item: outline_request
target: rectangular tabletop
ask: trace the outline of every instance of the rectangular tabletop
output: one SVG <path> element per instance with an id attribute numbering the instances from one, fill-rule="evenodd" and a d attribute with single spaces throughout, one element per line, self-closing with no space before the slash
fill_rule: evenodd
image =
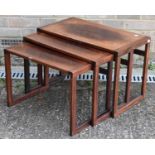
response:
<path id="1" fill-rule="evenodd" d="M 114 53 L 122 54 L 127 50 L 131 48 L 139 46 L 150 41 L 150 37 L 145 36 L 131 32 L 126 31 L 119 29 L 113 28 L 109 26 L 103 25 L 88 21 L 76 18 L 71 18 L 52 24 L 39 28 L 38 27 L 38 31 L 43 32 L 45 32 L 49 34 L 54 35 L 71 40 L 88 44 L 101 49 Z"/>
<path id="2" fill-rule="evenodd" d="M 100 50 L 89 47 L 84 46 L 79 43 L 71 42 L 64 39 L 63 39 L 49 35 L 45 33 L 36 33 L 29 35 L 25 37 L 24 38 L 25 41 L 30 42 L 37 45 L 40 45 L 47 48 L 57 50 L 57 51 L 73 57 L 90 62 L 94 62 L 99 63 L 99 62 L 103 63 L 109 60 L 109 61 L 113 59 L 113 55 L 107 52 L 104 52 Z"/>
<path id="3" fill-rule="evenodd" d="M 29 59 L 39 63 L 44 64 L 50 67 L 61 70 L 62 71 L 73 73 L 78 72 L 80 72 L 84 70 L 87 70 L 92 67 L 91 66 L 89 63 L 81 61 L 77 59 L 64 55 L 64 54 L 49 50 L 49 49 L 44 48 L 28 43 L 23 43 L 16 46 L 11 47 L 6 49 L 5 51 L 8 51 L 13 54 Z"/>

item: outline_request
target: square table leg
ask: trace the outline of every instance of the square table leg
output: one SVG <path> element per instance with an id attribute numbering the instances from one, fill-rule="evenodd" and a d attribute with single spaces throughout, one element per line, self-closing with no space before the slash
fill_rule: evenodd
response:
<path id="1" fill-rule="evenodd" d="M 106 94 L 106 107 L 107 111 L 111 111 L 111 97 L 112 95 L 111 96 L 112 92 L 112 88 L 111 90 L 112 86 L 112 79 L 113 71 L 112 73 L 113 62 L 109 62 L 108 65 L 107 79 Z"/>
<path id="2" fill-rule="evenodd" d="M 48 88 L 49 82 L 49 67 L 48 66 L 44 66 L 44 80 L 42 85 L 47 86 Z"/>
<path id="3" fill-rule="evenodd" d="M 77 100 L 76 96 L 77 98 L 76 92 L 77 86 L 76 81 L 77 83 L 76 79 L 76 75 L 75 77 L 73 73 L 71 76 L 71 82 L 70 91 L 71 95 L 70 102 L 70 134 L 71 136 L 75 134 L 76 134 L 77 124 Z"/>
<path id="4" fill-rule="evenodd" d="M 120 69 L 121 61 L 120 57 L 116 57 L 115 60 L 115 66 L 114 81 L 114 88 L 113 103 L 113 117 L 116 117 L 117 115 L 118 106 L 119 92 L 118 94 L 119 89 L 119 85 L 120 73 Z"/>
<path id="5" fill-rule="evenodd" d="M 141 93 L 145 98 L 146 95 L 146 91 L 147 83 L 148 69 L 149 55 L 150 47 L 150 43 L 149 43 L 145 45 L 144 59 L 143 72 L 142 88 Z"/>
<path id="6" fill-rule="evenodd" d="M 37 64 L 38 76 L 38 85 L 42 85 L 43 84 L 42 73 L 42 66 L 43 68 L 42 64 Z"/>
<path id="7" fill-rule="evenodd" d="M 25 59 L 24 60 L 24 77 L 25 89 L 25 93 L 28 93 L 30 90 L 30 64 L 29 60 Z"/>
<path id="8" fill-rule="evenodd" d="M 9 52 L 5 52 L 4 55 L 5 61 L 5 65 L 6 79 L 6 84 L 7 98 L 7 102 L 8 106 L 9 106 L 13 105 L 13 101 L 12 88 L 11 72 L 11 62 L 10 53 Z"/>
<path id="9" fill-rule="evenodd" d="M 92 104 L 93 102 L 92 109 L 92 126 L 96 125 L 97 119 L 98 105 L 98 89 L 99 75 L 99 65 L 95 64 L 94 66 L 93 75 L 93 99 Z"/>
<path id="10" fill-rule="evenodd" d="M 37 64 L 38 76 L 38 85 L 43 85 L 41 86 L 45 85 L 43 86 L 48 86 L 49 82 L 48 84 L 49 80 L 49 67 L 41 64 Z M 43 77 L 43 73 L 42 75 L 43 71 L 43 67 L 44 69 L 44 80 Z"/>
<path id="11" fill-rule="evenodd" d="M 133 51 L 134 53 L 133 49 L 128 55 L 128 59 L 127 70 L 127 82 L 126 86 L 125 99 L 125 103 L 126 103 L 130 102 L 131 88 L 132 75 L 133 63 Z"/>

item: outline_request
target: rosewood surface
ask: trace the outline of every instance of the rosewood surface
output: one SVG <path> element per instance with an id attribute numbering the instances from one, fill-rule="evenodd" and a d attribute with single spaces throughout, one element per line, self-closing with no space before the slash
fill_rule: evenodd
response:
<path id="1" fill-rule="evenodd" d="M 55 37 L 47 34 L 45 33 L 36 33 L 29 35 L 25 37 L 24 38 L 25 41 L 38 45 L 45 47 L 52 50 L 56 50 L 57 51 L 73 57 L 90 62 L 103 63 L 109 60 L 109 61 L 113 59 L 113 55 L 107 52 L 104 52 L 100 50 L 92 48 L 93 47 L 87 47 L 79 43 L 73 42 L 68 41 L 64 39 Z"/>
<path id="2" fill-rule="evenodd" d="M 128 51 L 131 48 L 135 48 L 139 46 L 145 42 L 146 44 L 150 38 L 151 37 L 149 37 L 135 33 L 126 31 L 121 29 L 118 29 L 108 26 L 94 22 L 89 21 L 80 19 L 78 18 L 70 18 L 65 20 L 39 28 L 38 29 L 39 32 L 44 32 L 67 39 L 72 40 L 99 48 L 105 50 L 103 51 L 108 51 L 112 53 L 116 53 L 119 55 L 121 55 Z"/>

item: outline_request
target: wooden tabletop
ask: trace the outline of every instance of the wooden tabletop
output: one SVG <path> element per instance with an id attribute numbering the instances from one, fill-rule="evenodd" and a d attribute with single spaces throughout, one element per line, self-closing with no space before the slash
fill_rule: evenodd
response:
<path id="1" fill-rule="evenodd" d="M 69 72 L 71 73 L 80 72 L 84 70 L 87 70 L 91 68 L 91 66 L 89 63 L 85 62 L 79 60 L 54 51 L 44 48 L 28 43 L 22 43 L 20 44 L 6 49 L 5 51 L 9 51 L 11 53 L 21 57 L 26 58 L 39 63 L 44 64 L 50 67 L 61 70 L 62 71 Z"/>
<path id="2" fill-rule="evenodd" d="M 113 58 L 113 54 L 107 53 L 109 52 L 104 52 L 100 50 L 92 48 L 93 47 L 88 47 L 81 45 L 83 44 L 73 42 L 60 38 L 49 35 L 45 33 L 35 33 L 30 35 L 29 35 L 25 37 L 24 38 L 25 41 L 30 42 L 34 44 L 42 46 L 52 50 L 57 50 L 57 51 L 65 54 L 79 59 L 82 60 L 90 62 L 103 63 L 109 61 L 111 61 Z"/>
<path id="3" fill-rule="evenodd" d="M 61 37 L 67 39 L 72 40 L 90 45 L 97 48 L 101 49 L 105 51 L 105 50 L 112 53 L 116 53 L 120 55 L 124 54 L 128 50 L 132 48 L 135 48 L 144 44 L 150 41 L 150 37 L 149 37 L 131 32 L 126 31 L 121 29 L 112 28 L 112 27 L 85 20 L 84 20 L 77 18 L 71 18 L 52 24 L 39 28 L 38 27 L 38 31 Z"/>

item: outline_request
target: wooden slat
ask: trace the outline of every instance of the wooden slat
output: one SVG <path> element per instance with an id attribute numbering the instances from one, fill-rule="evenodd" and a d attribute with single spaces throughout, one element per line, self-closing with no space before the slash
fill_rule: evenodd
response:
<path id="1" fill-rule="evenodd" d="M 89 47 L 87 47 L 79 43 L 71 42 L 70 42 L 66 40 L 55 37 L 53 37 L 50 35 L 43 33 L 35 33 L 30 35 L 29 35 L 25 37 L 24 36 L 24 40 L 28 42 L 35 43 L 36 45 L 40 45 L 47 48 L 57 50 L 59 52 L 64 53 L 73 57 L 90 62 L 96 62 L 101 58 L 105 58 L 111 55 L 110 53 L 99 50 Z"/>
<path id="2" fill-rule="evenodd" d="M 63 54 L 52 51 L 45 48 L 40 47 L 33 45 L 29 43 L 22 43 L 22 44 L 6 49 L 6 51 L 8 51 L 18 56 L 32 60 L 42 64 L 44 64 L 56 69 L 60 69 L 60 70 L 73 73 L 76 72 L 80 72 L 81 70 L 90 68 L 90 64 L 87 63 L 71 57 L 67 56 Z"/>
<path id="3" fill-rule="evenodd" d="M 118 108 L 118 110 L 115 116 L 117 117 L 118 116 L 128 110 L 132 107 L 137 104 L 142 100 L 145 98 L 142 96 L 138 96 L 138 97 L 134 99 L 127 104 L 126 103 L 122 103 Z"/>
<path id="4" fill-rule="evenodd" d="M 99 68 L 99 73 L 104 74 L 106 74 L 107 76 L 108 70 L 104 68 Z"/>
<path id="5" fill-rule="evenodd" d="M 121 59 L 121 64 L 126 65 L 128 65 L 128 60 L 125 59 Z"/>
<path id="6" fill-rule="evenodd" d="M 129 32 L 119 29 L 113 28 L 109 26 L 99 24 L 84 20 L 76 18 L 71 18 L 52 24 L 39 28 L 38 31 L 42 32 L 46 32 L 46 33 L 64 38 L 70 40 L 72 40 L 91 45 L 98 48 L 101 48 L 110 52 L 120 53 L 122 52 L 121 50 L 125 51 L 125 50 L 129 49 L 134 43 L 134 48 L 135 46 L 140 44 L 140 42 L 144 43 L 145 41 L 145 43 L 151 38 L 142 35 L 131 32 Z"/>
<path id="7" fill-rule="evenodd" d="M 142 56 L 145 56 L 145 51 L 139 50 L 140 49 L 135 49 L 134 51 L 134 55 L 135 54 Z"/>
<path id="8" fill-rule="evenodd" d="M 12 106 L 18 104 L 27 99 L 34 96 L 39 93 L 43 93 L 43 92 L 47 91 L 48 87 L 46 86 L 40 86 L 38 87 L 33 89 L 29 92 L 26 94 L 25 94 L 22 96 L 16 99 L 14 99 L 12 104 L 10 105 L 7 106 Z"/>

